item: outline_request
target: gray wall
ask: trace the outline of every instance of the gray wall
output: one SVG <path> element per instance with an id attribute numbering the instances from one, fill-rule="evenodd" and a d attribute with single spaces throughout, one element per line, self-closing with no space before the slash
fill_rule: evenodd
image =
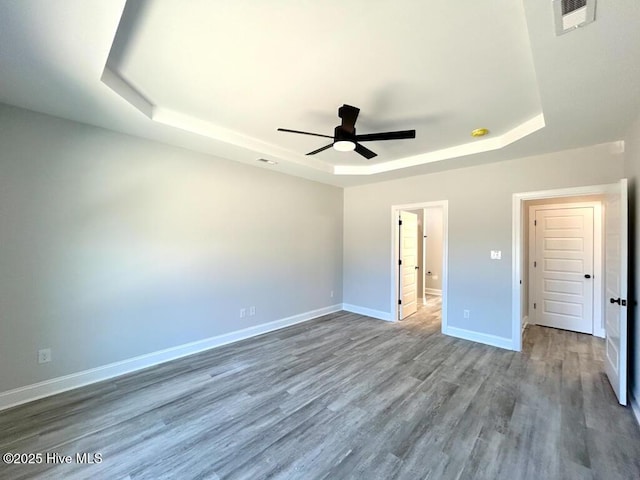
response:
<path id="1" fill-rule="evenodd" d="M 623 175 L 623 155 L 611 153 L 610 144 L 538 156 L 349 188 L 345 189 L 344 266 L 344 301 L 349 304 L 389 313 L 391 302 L 391 231 L 390 214 L 392 205 L 442 200 L 448 200 L 449 231 L 448 300 L 448 324 L 452 326 L 507 338 L 511 338 L 512 206 L 512 193 L 617 182 Z M 490 260 L 490 250 L 502 250 L 502 261 Z M 470 319 L 463 319 L 463 309 L 470 309 Z"/>
<path id="2" fill-rule="evenodd" d="M 640 209 L 637 204 L 638 200 L 638 182 L 640 182 L 640 115 L 630 129 L 625 139 L 625 174 L 629 181 L 629 206 L 630 210 L 629 235 L 629 250 L 630 254 L 629 275 L 629 333 L 630 337 L 629 346 L 629 371 L 630 390 L 636 400 L 640 399 L 640 319 L 638 313 L 638 306 L 634 304 L 640 299 L 640 282 L 638 278 L 638 272 L 640 272 L 640 234 L 638 230 L 640 223 Z"/>
<path id="3" fill-rule="evenodd" d="M 424 209 L 425 221 L 426 248 L 426 267 L 427 272 L 425 286 L 427 288 L 437 290 L 442 290 L 442 269 L 443 263 L 442 259 L 443 253 L 443 211 L 442 207 L 430 207 Z M 427 274 L 431 271 L 431 275 Z"/>
<path id="4" fill-rule="evenodd" d="M 0 359 L 0 392 L 32 383 L 291 316 L 342 302 L 343 193 L 341 189 L 100 129 L 0 105 Z M 40 366 L 36 362 L 36 350 L 46 347 L 53 348 L 53 362 Z M 239 308 L 256 305 L 257 316 L 239 319 Z"/>

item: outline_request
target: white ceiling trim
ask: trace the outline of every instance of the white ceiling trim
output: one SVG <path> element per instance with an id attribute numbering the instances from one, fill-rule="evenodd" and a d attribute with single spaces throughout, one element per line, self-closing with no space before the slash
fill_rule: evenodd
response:
<path id="1" fill-rule="evenodd" d="M 255 152 L 256 159 L 261 158 L 273 159 L 279 161 L 284 160 L 329 173 L 333 173 L 332 166 L 326 163 L 310 157 L 305 157 L 285 149 L 249 136 L 244 135 L 239 133 L 182 113 L 162 107 L 155 107 L 153 111 L 152 120 L 167 125 L 247 149 Z"/>
<path id="2" fill-rule="evenodd" d="M 138 91 L 127 82 L 119 75 L 112 70 L 107 62 L 101 77 L 101 81 L 110 88 L 118 95 L 152 120 L 155 106 Z"/>
<path id="3" fill-rule="evenodd" d="M 284 160 L 336 175 L 371 175 L 485 152 L 503 148 L 545 127 L 544 113 L 541 113 L 501 135 L 434 151 L 386 162 L 363 166 L 334 166 L 307 156 L 303 156 L 282 148 L 199 119 L 155 104 L 130 85 L 125 79 L 110 67 L 111 62 L 107 61 L 101 80 L 117 94 L 153 121 L 177 128 L 252 151 L 259 157 L 268 157 L 278 160 Z"/>
<path id="4" fill-rule="evenodd" d="M 334 173 L 332 166 L 324 162 L 306 157 L 266 142 L 213 124 L 202 120 L 155 104 L 132 86 L 107 63 L 100 80 L 122 98 L 150 119 L 156 122 L 250 150 L 255 153 L 256 160 L 265 157 L 269 159 L 285 160 L 294 163 L 328 173 Z"/>
<path id="5" fill-rule="evenodd" d="M 337 175 L 369 175 L 379 173 L 456 158 L 503 148 L 545 127 L 545 120 L 542 112 L 531 119 L 515 127 L 502 135 L 493 137 L 422 154 L 368 166 L 335 166 L 333 173 Z"/>

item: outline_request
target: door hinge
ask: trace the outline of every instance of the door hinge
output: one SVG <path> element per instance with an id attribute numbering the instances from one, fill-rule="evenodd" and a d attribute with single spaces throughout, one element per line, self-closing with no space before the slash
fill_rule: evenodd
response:
<path id="1" fill-rule="evenodd" d="M 402 226 L 402 221 L 400 218 L 398 225 L 401 226 Z"/>
<path id="2" fill-rule="evenodd" d="M 400 305 L 402 304 L 402 300 L 400 298 L 398 301 L 399 306 Z"/>
<path id="3" fill-rule="evenodd" d="M 533 306 L 534 309 L 536 309 L 536 303 L 534 303 Z"/>
<path id="4" fill-rule="evenodd" d="M 402 265 L 402 259 L 399 259 L 399 265 Z"/>
<path id="5" fill-rule="evenodd" d="M 538 262 L 534 261 L 534 265 L 533 265 L 535 269 L 537 267 L 537 263 Z"/>
<path id="6" fill-rule="evenodd" d="M 534 220 L 534 226 L 537 226 L 537 220 Z"/>

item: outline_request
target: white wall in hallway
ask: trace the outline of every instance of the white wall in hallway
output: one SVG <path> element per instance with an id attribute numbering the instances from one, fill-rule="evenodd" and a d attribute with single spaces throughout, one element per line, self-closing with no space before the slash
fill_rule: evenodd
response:
<path id="1" fill-rule="evenodd" d="M 430 207 L 424 209 L 424 222 L 425 226 L 424 231 L 426 247 L 426 265 L 425 288 L 434 291 L 442 291 L 442 271 L 443 267 L 442 263 L 443 251 L 443 212 L 441 207 Z"/>

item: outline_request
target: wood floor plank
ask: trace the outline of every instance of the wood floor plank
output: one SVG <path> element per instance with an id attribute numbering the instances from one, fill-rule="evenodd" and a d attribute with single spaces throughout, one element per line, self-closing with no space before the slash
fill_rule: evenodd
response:
<path id="1" fill-rule="evenodd" d="M 84 452 L 102 453 L 102 462 L 92 465 L 80 464 L 0 465 L 0 479 L 177 479 L 403 479 L 623 479 L 640 478 L 640 430 L 629 409 L 618 405 L 604 373 L 602 338 L 536 326 L 527 327 L 520 354 L 440 334 L 440 297 L 430 297 L 427 305 L 403 322 L 389 323 L 346 312 L 337 312 L 318 319 L 0 412 L 0 452 L 52 452 L 68 455 Z"/>

